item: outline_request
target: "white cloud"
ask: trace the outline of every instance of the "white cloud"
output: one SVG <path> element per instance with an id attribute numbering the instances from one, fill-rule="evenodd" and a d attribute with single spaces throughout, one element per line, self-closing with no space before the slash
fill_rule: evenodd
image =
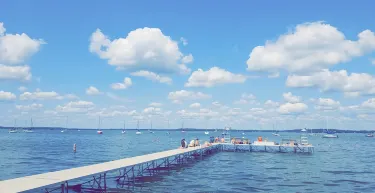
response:
<path id="1" fill-rule="evenodd" d="M 211 98 L 211 95 L 205 94 L 201 92 L 196 92 L 183 90 L 179 90 L 181 91 L 170 92 L 168 96 L 168 99 L 172 100 L 174 104 L 175 103 L 181 103 L 182 101 L 189 100 L 193 100 L 206 99 Z"/>
<path id="2" fill-rule="evenodd" d="M 278 109 L 278 112 L 281 114 L 298 114 L 304 112 L 308 109 L 308 106 L 306 104 L 302 103 L 284 103 L 286 104 L 282 104 Z"/>
<path id="3" fill-rule="evenodd" d="M 16 95 L 10 92 L 0 91 L 0 101 L 11 101 L 16 99 Z"/>
<path id="4" fill-rule="evenodd" d="M 265 107 L 278 107 L 279 105 L 279 103 L 277 102 L 275 102 L 271 100 L 267 100 L 264 104 Z"/>
<path id="5" fill-rule="evenodd" d="M 125 79 L 124 77 L 124 82 L 122 83 L 115 83 L 111 84 L 111 88 L 115 90 L 120 90 L 129 88 L 132 84 L 132 82 L 130 78 L 126 77 Z"/>
<path id="6" fill-rule="evenodd" d="M 168 36 L 164 35 L 159 28 L 146 28 L 139 28 L 129 33 L 126 38 L 119 38 L 112 41 L 98 29 L 91 35 L 90 44 L 89 48 L 91 52 L 98 54 L 100 58 L 108 60 L 108 63 L 121 69 L 144 70 L 150 71 L 173 72 L 186 73 L 182 69 L 186 68 L 185 64 L 181 64 L 183 55 L 180 51 L 178 46 L 178 42 L 173 40 Z"/>
<path id="7" fill-rule="evenodd" d="M 90 86 L 90 87 L 86 89 L 86 94 L 89 95 L 98 95 L 102 94 L 96 87 L 92 86 Z"/>
<path id="8" fill-rule="evenodd" d="M 256 96 L 252 94 L 244 93 L 241 95 L 241 98 L 248 100 L 255 100 L 256 98 Z"/>
<path id="9" fill-rule="evenodd" d="M 56 107 L 56 111 L 58 112 L 73 113 L 82 113 L 86 112 L 94 107 L 94 103 L 87 101 L 73 101 L 75 102 L 70 102 L 64 105 L 59 105 Z"/>
<path id="10" fill-rule="evenodd" d="M 368 99 L 368 100 L 363 102 L 361 106 L 365 108 L 375 109 L 375 98 L 370 98 L 372 99 Z"/>
<path id="11" fill-rule="evenodd" d="M 53 91 L 49 92 L 43 92 L 39 90 L 36 90 L 38 91 L 31 93 L 33 92 L 24 92 L 24 93 L 20 95 L 20 100 L 51 100 L 56 99 L 60 100 L 64 98 L 63 97 L 57 93 Z"/>
<path id="12" fill-rule="evenodd" d="M 34 54 L 39 51 L 40 45 L 45 43 L 43 40 L 39 39 L 34 39 L 30 38 L 27 34 L 24 33 L 20 34 L 5 34 L 6 30 L 3 24 L 4 23 L 0 23 L 0 63 L 11 64 L 18 64 L 24 62 L 26 59 Z"/>
<path id="13" fill-rule="evenodd" d="M 233 104 L 239 105 L 244 104 L 259 104 L 256 101 L 256 96 L 252 94 L 244 93 L 241 95 L 241 99 L 238 100 L 233 102 Z"/>
<path id="14" fill-rule="evenodd" d="M 246 81 L 247 77 L 243 75 L 239 74 L 234 74 L 230 72 L 220 68 L 216 67 L 213 67 L 207 71 L 203 71 L 202 69 L 198 69 L 198 70 L 193 72 L 189 78 L 187 83 L 184 85 L 187 87 L 211 87 L 216 85 L 234 83 L 243 83 Z"/>
<path id="15" fill-rule="evenodd" d="M 146 77 L 145 78 L 150 80 L 159 82 L 161 83 L 170 84 L 172 83 L 172 79 L 168 77 L 164 76 L 161 76 L 153 72 L 141 70 L 142 71 L 139 71 L 131 73 L 132 76 Z"/>
<path id="16" fill-rule="evenodd" d="M 340 108 L 340 102 L 329 98 L 319 98 L 316 103 L 316 104 L 315 108 L 319 110 L 335 110 Z"/>
<path id="17" fill-rule="evenodd" d="M 286 82 L 286 86 L 291 87 L 297 88 L 308 87 L 314 87 L 319 88 L 322 92 L 329 91 L 335 91 L 344 92 L 348 96 L 354 96 L 370 94 L 375 94 L 375 79 L 372 75 L 365 73 L 354 73 L 348 74 L 346 70 L 335 71 L 323 70 L 324 71 L 314 73 L 310 75 L 303 75 L 305 76 L 297 75 L 289 75 Z"/>
<path id="18" fill-rule="evenodd" d="M 247 100 L 243 99 L 239 99 L 239 100 L 233 102 L 233 104 L 238 105 L 244 104 L 248 104 L 249 102 Z"/>
<path id="19" fill-rule="evenodd" d="M 371 64 L 374 65 L 375 65 L 375 59 L 371 59 Z"/>
<path id="20" fill-rule="evenodd" d="M 299 103 L 300 101 L 301 100 L 299 96 L 295 96 L 290 92 L 286 93 L 283 93 L 283 97 L 286 102 L 291 103 Z"/>
<path id="21" fill-rule="evenodd" d="M 43 104 L 42 104 L 32 103 L 34 104 L 26 105 L 16 105 L 16 109 L 24 111 L 35 111 L 40 109 L 43 108 Z"/>
<path id="22" fill-rule="evenodd" d="M 148 114 L 160 114 L 161 110 L 161 108 L 152 107 L 148 107 L 144 109 L 143 112 L 143 113 Z"/>
<path id="23" fill-rule="evenodd" d="M 21 86 L 17 89 L 22 92 L 23 92 L 27 90 L 27 88 L 23 86 Z"/>
<path id="24" fill-rule="evenodd" d="M 182 63 L 187 64 L 193 62 L 194 58 L 193 58 L 192 54 L 190 54 L 188 55 L 183 57 L 182 59 Z"/>
<path id="25" fill-rule="evenodd" d="M 186 39 L 183 37 L 181 37 L 180 40 L 184 46 L 188 45 L 188 43 L 187 39 Z"/>
<path id="26" fill-rule="evenodd" d="M 280 74 L 279 72 L 274 72 L 270 74 L 269 73 L 268 78 L 277 78 L 281 75 Z"/>
<path id="27" fill-rule="evenodd" d="M 268 71 L 273 72 L 279 70 L 286 70 L 290 72 L 309 72 L 328 68 L 336 64 L 349 61 L 354 57 L 358 57 L 374 50 L 375 48 L 375 36 L 373 32 L 369 30 L 365 30 L 358 34 L 358 41 L 347 40 L 344 34 L 331 25 L 321 22 L 314 22 L 312 23 L 304 23 L 296 26 L 295 30 L 289 33 L 280 36 L 275 42 L 267 41 L 265 45 L 255 47 L 252 51 L 247 62 L 248 68 L 246 69 L 253 71 Z"/>
<path id="28" fill-rule="evenodd" d="M 130 102 L 132 101 L 128 99 L 117 95 L 109 92 L 107 92 L 106 95 L 110 98 L 117 101 L 122 102 Z"/>
<path id="29" fill-rule="evenodd" d="M 73 94 L 67 94 L 62 97 L 65 99 L 79 99 L 79 97 Z"/>
<path id="30" fill-rule="evenodd" d="M 189 106 L 191 108 L 200 108 L 201 106 L 201 104 L 199 103 L 194 103 Z"/>
<path id="31" fill-rule="evenodd" d="M 0 65 L 0 80 L 11 80 L 24 81 L 28 81 L 31 79 L 32 75 L 30 71 L 30 67 L 28 66 L 8 66 L 1 64 Z"/>
<path id="32" fill-rule="evenodd" d="M 153 102 L 149 104 L 149 106 L 156 107 L 161 107 L 162 105 L 162 103 Z"/>

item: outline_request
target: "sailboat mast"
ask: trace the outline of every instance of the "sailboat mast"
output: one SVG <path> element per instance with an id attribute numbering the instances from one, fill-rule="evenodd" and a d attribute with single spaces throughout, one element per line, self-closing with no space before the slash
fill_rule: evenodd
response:
<path id="1" fill-rule="evenodd" d="M 137 120 L 137 128 L 139 131 L 139 120 Z"/>
<path id="2" fill-rule="evenodd" d="M 98 128 L 100 131 L 101 123 L 101 119 L 99 115 Z"/>
<path id="3" fill-rule="evenodd" d="M 125 131 L 126 125 L 126 121 L 124 121 L 124 125 L 123 128 Z"/>

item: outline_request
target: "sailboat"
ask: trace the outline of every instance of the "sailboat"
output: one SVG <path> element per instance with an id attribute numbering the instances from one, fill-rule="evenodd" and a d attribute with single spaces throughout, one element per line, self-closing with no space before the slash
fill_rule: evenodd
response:
<path id="1" fill-rule="evenodd" d="M 62 128 L 61 133 L 65 133 L 63 132 L 67 131 L 68 120 L 68 116 L 66 117 L 67 119 L 66 120 L 66 124 L 65 129 L 63 129 Z"/>
<path id="2" fill-rule="evenodd" d="M 333 132 L 329 132 L 328 130 L 327 123 L 327 119 L 326 122 L 326 129 L 327 133 L 322 136 L 322 138 L 338 138 L 338 135 L 334 134 Z"/>
<path id="3" fill-rule="evenodd" d="M 124 126 L 123 127 L 122 134 L 125 134 L 126 133 L 125 128 L 125 120 L 124 122 Z"/>
<path id="4" fill-rule="evenodd" d="M 373 133 L 369 133 L 365 135 L 367 136 L 365 137 L 374 137 Z"/>
<path id="5" fill-rule="evenodd" d="M 9 133 L 17 133 L 18 132 L 16 126 L 16 121 L 15 119 L 14 128 L 13 129 L 9 129 Z"/>
<path id="6" fill-rule="evenodd" d="M 99 115 L 99 120 L 97 133 L 99 134 L 103 134 L 102 130 L 100 128 L 101 124 L 101 120 Z"/>
<path id="7" fill-rule="evenodd" d="M 185 133 L 184 126 L 184 122 L 182 122 L 182 129 L 181 127 L 182 131 L 180 132 Z"/>
<path id="8" fill-rule="evenodd" d="M 24 129 L 23 132 L 30 133 L 34 132 L 33 131 L 32 129 L 33 125 L 33 121 L 31 117 L 31 122 L 30 123 L 31 125 L 29 129 Z"/>
<path id="9" fill-rule="evenodd" d="M 152 120 L 151 121 L 151 127 L 150 125 L 151 130 L 149 128 L 149 133 L 154 133 L 154 131 L 151 131 L 153 129 Z"/>
<path id="10" fill-rule="evenodd" d="M 139 119 L 137 122 L 137 130 L 136 134 L 139 135 L 143 133 L 139 130 Z"/>
<path id="11" fill-rule="evenodd" d="M 274 136 L 280 136 L 280 135 L 277 130 L 276 132 L 272 133 Z M 274 127 L 274 123 L 273 126 L 273 130 L 275 130 Z"/>
<path id="12" fill-rule="evenodd" d="M 209 131 L 207 129 L 207 121 L 206 124 L 206 131 L 203 133 L 206 135 L 210 134 L 209 133 Z"/>

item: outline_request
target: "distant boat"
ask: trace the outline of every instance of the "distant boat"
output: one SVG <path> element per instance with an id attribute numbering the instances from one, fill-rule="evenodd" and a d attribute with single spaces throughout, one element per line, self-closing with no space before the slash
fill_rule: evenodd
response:
<path id="1" fill-rule="evenodd" d="M 217 130 L 216 128 L 214 132 L 217 132 Z"/>
<path id="2" fill-rule="evenodd" d="M 33 128 L 33 122 L 31 117 L 31 122 L 30 123 L 31 125 L 29 129 L 24 129 L 23 132 L 29 133 L 33 133 L 32 126 Z"/>
<path id="3" fill-rule="evenodd" d="M 326 129 L 327 133 L 322 136 L 322 138 L 338 138 L 338 135 L 334 134 L 333 133 L 328 131 L 327 120 L 326 118 Z"/>
<path id="4" fill-rule="evenodd" d="M 321 137 L 323 138 L 338 138 L 338 135 L 332 134 L 326 134 Z"/>
<path id="5" fill-rule="evenodd" d="M 103 134 L 103 131 L 100 129 L 101 125 L 101 120 L 99 115 L 99 120 L 97 133 L 99 134 Z"/>
<path id="6" fill-rule="evenodd" d="M 139 130 L 139 121 L 138 119 L 137 126 L 137 130 L 136 135 L 139 135 L 143 133 Z"/>
<path id="7" fill-rule="evenodd" d="M 16 127 L 17 123 L 15 118 L 14 127 L 14 128 L 9 130 L 8 132 L 11 133 L 17 133 L 18 131 Z"/>
<path id="8" fill-rule="evenodd" d="M 125 134 L 126 133 L 125 128 L 126 124 L 125 126 L 125 120 L 124 122 L 124 126 L 123 127 L 122 134 Z"/>
<path id="9" fill-rule="evenodd" d="M 278 131 L 273 132 L 275 133 L 271 133 L 275 136 L 280 136 L 280 133 L 279 135 Z M 274 123 L 273 126 L 273 130 L 275 130 L 274 127 Z"/>
<path id="10" fill-rule="evenodd" d="M 371 133 L 370 133 L 365 136 L 367 137 L 373 137 L 375 136 Z"/>
<path id="11" fill-rule="evenodd" d="M 207 131 L 203 132 L 207 135 L 210 133 Z"/>

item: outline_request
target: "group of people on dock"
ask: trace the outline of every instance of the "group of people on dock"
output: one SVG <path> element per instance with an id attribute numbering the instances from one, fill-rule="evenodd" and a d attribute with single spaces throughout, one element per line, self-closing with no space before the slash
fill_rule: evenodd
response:
<path id="1" fill-rule="evenodd" d="M 184 139 L 181 140 L 181 144 L 180 149 L 184 149 L 190 147 L 197 147 L 201 146 L 201 145 L 198 138 L 194 138 L 196 139 L 192 139 L 189 144 L 188 144 L 186 140 Z M 206 141 L 203 145 L 203 147 L 211 146 L 212 144 L 213 143 L 209 142 Z"/>

